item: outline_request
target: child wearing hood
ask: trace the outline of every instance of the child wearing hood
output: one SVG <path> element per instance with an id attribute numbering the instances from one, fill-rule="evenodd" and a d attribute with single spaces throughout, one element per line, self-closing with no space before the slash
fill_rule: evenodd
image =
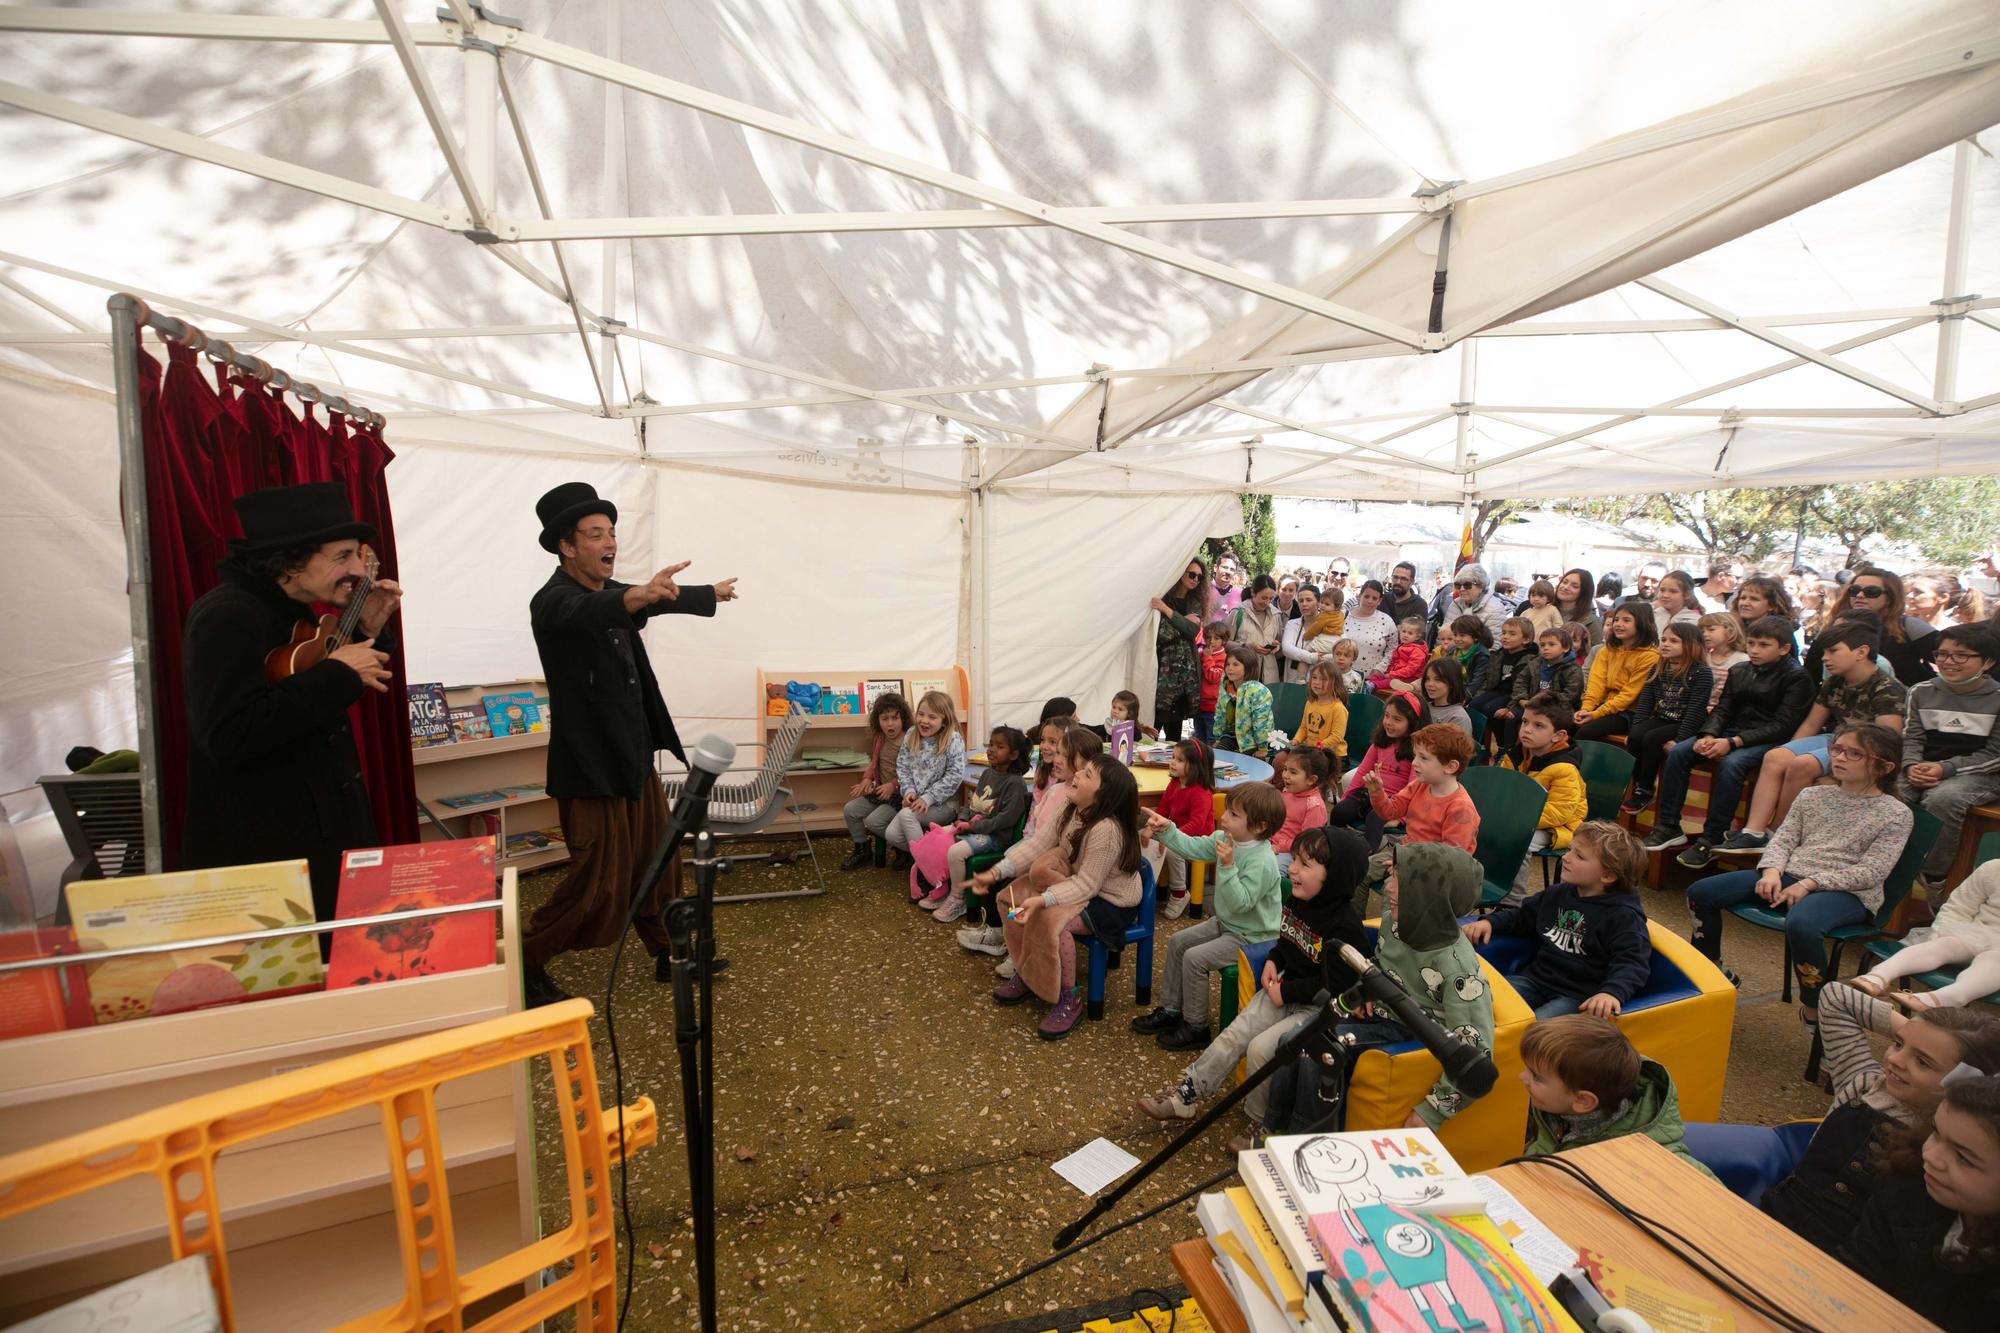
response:
<path id="1" fill-rule="evenodd" d="M 1457 919 L 1475 910 L 1483 875 L 1479 864 L 1468 852 L 1444 843 L 1405 843 L 1396 848 L 1383 889 L 1384 909 L 1377 933 L 1375 959 L 1444 1030 L 1486 1052 L 1492 1049 L 1493 1023 L 1492 997 L 1472 943 L 1461 933 Z M 1437 1129 L 1470 1100 L 1443 1073 L 1404 1124 Z M 1353 1011 L 1358 1021 L 1339 1024 L 1335 1032 L 1369 1046 L 1395 1044 L 1411 1039 L 1400 1023 L 1378 1017 L 1365 1003 Z"/>
<path id="2" fill-rule="evenodd" d="M 1282 1042 L 1315 1014 L 1315 998 L 1322 992 L 1337 996 L 1356 984 L 1356 975 L 1339 959 L 1340 944 L 1365 949 L 1365 936 L 1354 902 L 1370 854 L 1360 835 L 1345 829 L 1318 827 L 1302 831 L 1293 843 L 1292 899 L 1283 907 L 1277 945 L 1262 966 L 1257 995 L 1186 1070 L 1176 1085 L 1138 1099 L 1139 1109 L 1151 1118 L 1170 1121 L 1195 1118 L 1199 1103 L 1218 1089 L 1241 1060 L 1255 1070 L 1271 1060 Z M 1252 1127 L 1229 1144 L 1232 1153 L 1252 1146 L 1264 1120 L 1269 1083 L 1254 1089 L 1244 1103 Z"/>
<path id="3" fill-rule="evenodd" d="M 1614 1023 L 1598 1015 L 1573 1013 L 1536 1022 L 1522 1037 L 1522 1080 L 1530 1101 L 1528 1156 L 1543 1156 L 1632 1134 L 1648 1137 L 1712 1180 L 1714 1174 L 1688 1152 L 1673 1079 L 1663 1065 L 1642 1056 Z"/>
<path id="4" fill-rule="evenodd" d="M 1578 827 L 1563 858 L 1561 883 L 1463 927 L 1467 939 L 1477 947 L 1498 936 L 1536 940 L 1535 951 L 1524 972 L 1507 980 L 1540 1020 L 1580 1011 L 1605 1018 L 1613 1017 L 1647 983 L 1651 953 L 1646 914 L 1636 889 L 1645 866 L 1644 852 L 1634 835 L 1612 821 L 1590 821 Z"/>

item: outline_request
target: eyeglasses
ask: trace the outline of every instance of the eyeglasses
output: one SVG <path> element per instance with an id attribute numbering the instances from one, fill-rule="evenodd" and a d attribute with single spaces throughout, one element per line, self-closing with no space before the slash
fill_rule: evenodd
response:
<path id="1" fill-rule="evenodd" d="M 1843 745 L 1833 745 L 1829 747 L 1829 757 L 1851 760 L 1867 759 L 1868 755 L 1866 751 L 1856 747 Z"/>
<path id="2" fill-rule="evenodd" d="M 1184 579 L 1197 580 L 1201 577 L 1202 571 L 1198 568 L 1188 570 L 1184 575 Z"/>
<path id="3" fill-rule="evenodd" d="M 1480 586 L 1473 582 L 1454 582 L 1453 589 L 1469 589 L 1476 588 Z"/>
<path id="4" fill-rule="evenodd" d="M 1887 593 L 1886 587 L 1879 585 L 1861 585 L 1855 584 L 1850 591 L 1850 597 L 1871 599 L 1879 597 L 1886 597 Z"/>
<path id="5" fill-rule="evenodd" d="M 1980 655 L 1971 651 L 1954 651 L 1942 650 L 1934 653 L 1934 660 L 1939 663 L 1955 665 L 1969 663 L 1980 659 Z"/>

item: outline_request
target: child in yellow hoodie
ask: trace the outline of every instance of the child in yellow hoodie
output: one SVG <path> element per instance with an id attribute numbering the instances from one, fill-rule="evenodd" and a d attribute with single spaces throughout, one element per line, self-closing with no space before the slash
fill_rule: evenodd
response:
<path id="1" fill-rule="evenodd" d="M 1581 707 L 1575 714 L 1575 739 L 1601 740 L 1609 736 L 1628 734 L 1631 711 L 1658 661 L 1658 630 L 1651 610 L 1642 603 L 1629 603 L 1613 610 L 1607 618 L 1604 643 L 1591 664 Z"/>
<path id="2" fill-rule="evenodd" d="M 1532 697 L 1522 705 L 1516 744 L 1504 754 L 1499 767 L 1521 771 L 1545 788 L 1546 798 L 1539 824 L 1506 901 L 1510 906 L 1529 894 L 1535 852 L 1544 848 L 1567 849 L 1574 833 L 1587 817 L 1587 790 L 1580 771 L 1580 757 L 1570 743 L 1571 713 L 1556 697 L 1545 693 Z"/>

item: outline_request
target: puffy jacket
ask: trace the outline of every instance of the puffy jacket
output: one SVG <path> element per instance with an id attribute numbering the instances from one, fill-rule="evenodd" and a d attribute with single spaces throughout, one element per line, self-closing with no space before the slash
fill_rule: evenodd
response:
<path id="1" fill-rule="evenodd" d="M 1699 735 L 1711 737 L 1737 737 L 1743 747 L 1786 742 L 1794 735 L 1812 705 L 1814 681 L 1795 659 L 1785 656 L 1760 666 L 1747 661 L 1731 668 L 1718 704 L 1699 729 Z"/>
<path id="2" fill-rule="evenodd" d="M 1615 1108 L 1606 1108 L 1606 1119 L 1586 1122 L 1580 1117 L 1557 1116 L 1530 1107 L 1527 1156 L 1542 1156 L 1631 1134 L 1641 1134 L 1668 1149 L 1685 1163 L 1713 1179 L 1713 1173 L 1690 1153 L 1685 1142 L 1684 1125 L 1679 1112 L 1675 1086 L 1666 1068 L 1654 1060 L 1642 1058 L 1640 1077 L 1632 1096 Z"/>
<path id="3" fill-rule="evenodd" d="M 1553 664 L 1539 659 L 1533 669 L 1516 672 L 1511 704 L 1515 709 L 1535 694 L 1546 691 L 1554 694 L 1574 711 L 1579 708 L 1584 689 L 1584 673 L 1572 652 Z"/>
<path id="4" fill-rule="evenodd" d="M 1526 697 L 1534 692 L 1530 687 L 1523 693 L 1517 689 L 1517 677 L 1528 676 L 1531 683 L 1539 674 L 1540 658 L 1535 648 L 1531 647 L 1510 651 L 1495 651 L 1489 654 L 1485 672 L 1479 681 L 1468 681 L 1468 691 L 1473 696 L 1492 693 L 1507 699 Z"/>
<path id="5" fill-rule="evenodd" d="M 1580 757 L 1574 748 L 1567 747 L 1528 759 L 1517 746 L 1503 756 L 1500 766 L 1527 774 L 1545 789 L 1547 797 L 1537 829 L 1551 833 L 1551 847 L 1566 849 L 1574 832 L 1587 816 L 1587 790 L 1579 769 Z"/>
<path id="6" fill-rule="evenodd" d="M 1615 646 L 1607 641 L 1597 653 L 1591 665 L 1581 707 L 1595 717 L 1631 711 L 1657 662 L 1657 650 L 1652 647 L 1632 649 Z"/>

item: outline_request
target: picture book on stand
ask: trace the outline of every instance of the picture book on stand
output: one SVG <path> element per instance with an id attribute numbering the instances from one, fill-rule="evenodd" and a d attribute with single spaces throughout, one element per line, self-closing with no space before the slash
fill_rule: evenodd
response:
<path id="1" fill-rule="evenodd" d="M 344 858 L 335 919 L 348 919 L 485 901 L 495 898 L 495 846 L 490 836 L 349 851 Z M 373 984 L 491 965 L 495 957 L 495 916 L 483 911 L 387 922 L 335 932 L 327 980 L 328 989 Z"/>
<path id="2" fill-rule="evenodd" d="M 482 704 L 494 736 L 527 734 L 546 730 L 534 694 L 526 692 L 515 692 L 511 694 L 482 696 Z"/>
<path id="3" fill-rule="evenodd" d="M 411 741 L 414 746 L 425 747 L 451 743 L 454 739 L 448 707 L 441 682 L 408 685 L 408 704 Z"/>
<path id="4" fill-rule="evenodd" d="M 492 727 L 482 706 L 460 705 L 449 708 L 449 718 L 453 739 L 458 742 L 489 739 L 493 734 Z"/>
<path id="5" fill-rule="evenodd" d="M 0 974 L 0 1040 L 95 1025 L 83 968 L 68 965 Z M 67 927 L 0 932 L 0 962 L 78 954 L 79 948 L 73 932 Z"/>

